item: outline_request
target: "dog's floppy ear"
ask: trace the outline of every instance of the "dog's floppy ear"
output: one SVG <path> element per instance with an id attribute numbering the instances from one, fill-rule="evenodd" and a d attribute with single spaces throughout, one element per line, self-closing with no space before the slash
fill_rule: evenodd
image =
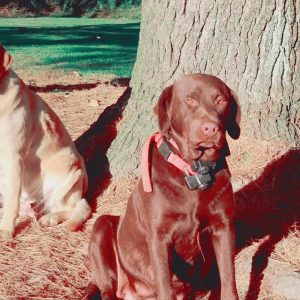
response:
<path id="1" fill-rule="evenodd" d="M 231 95 L 230 99 L 231 103 L 230 115 L 227 126 L 227 131 L 231 138 L 232 137 L 234 139 L 238 139 L 240 135 L 240 126 L 241 114 L 239 101 L 237 95 L 233 92 L 231 90 Z"/>
<path id="2" fill-rule="evenodd" d="M 169 85 L 171 86 L 166 87 L 161 94 L 155 107 L 154 110 L 158 118 L 159 131 L 162 133 L 166 133 L 169 129 L 171 125 L 169 116 L 167 111 L 168 105 L 172 97 L 173 85 Z"/>
<path id="3" fill-rule="evenodd" d="M 12 59 L 10 54 L 6 51 L 4 47 L 0 45 L 0 76 L 6 71 L 10 68 L 10 66 L 12 63 Z"/>

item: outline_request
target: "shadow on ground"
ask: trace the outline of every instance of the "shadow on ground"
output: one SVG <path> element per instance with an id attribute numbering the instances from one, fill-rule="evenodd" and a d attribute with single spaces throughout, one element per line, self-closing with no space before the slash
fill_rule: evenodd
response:
<path id="1" fill-rule="evenodd" d="M 268 264 L 268 259 L 274 250 L 277 243 L 292 230 L 296 223 L 300 222 L 300 206 L 299 202 L 300 196 L 300 149 L 292 149 L 278 159 L 269 164 L 265 169 L 263 173 L 258 179 L 244 187 L 235 194 L 237 209 L 236 227 L 237 245 L 238 249 L 240 250 L 247 246 L 252 240 L 266 238 L 261 245 L 260 245 L 252 259 L 252 268 L 250 278 L 250 285 L 245 300 L 253 300 L 258 298 L 263 277 L 263 273 Z"/>
<path id="2" fill-rule="evenodd" d="M 265 238 L 252 258 L 252 262 L 249 287 L 244 300 L 254 300 L 258 299 L 266 267 L 267 268 L 270 256 L 274 250 L 277 243 L 281 241 L 295 226 L 300 220 L 300 149 L 292 149 L 276 160 L 267 165 L 260 177 L 247 185 L 235 193 L 236 206 L 237 210 L 235 225 L 237 248 L 238 253 L 252 243 L 253 240 Z M 210 300 L 218 299 L 219 295 L 218 287 L 214 287 L 215 291 L 211 295 Z M 218 273 L 216 273 L 209 279 L 218 282 Z"/>
<path id="3" fill-rule="evenodd" d="M 110 85 L 115 86 L 128 87 L 129 85 L 130 78 L 115 78 L 109 81 L 99 81 L 91 83 L 71 84 L 52 84 L 43 86 L 29 85 L 28 86 L 32 91 L 36 93 L 38 92 L 42 93 L 53 92 L 68 92 L 81 90 L 85 90 L 92 89 L 96 87 L 101 84 Z"/>
<path id="4" fill-rule="evenodd" d="M 101 195 L 110 183 L 111 175 L 109 168 L 109 162 L 107 158 L 106 153 L 117 134 L 117 130 L 116 126 L 118 122 L 122 117 L 123 110 L 126 106 L 131 94 L 131 88 L 127 87 L 123 94 L 119 98 L 116 103 L 106 108 L 93 125 L 74 142 L 79 152 L 82 156 L 84 158 L 87 170 L 89 183 L 87 192 L 85 196 L 91 204 L 95 211 L 96 208 L 96 198 Z"/>

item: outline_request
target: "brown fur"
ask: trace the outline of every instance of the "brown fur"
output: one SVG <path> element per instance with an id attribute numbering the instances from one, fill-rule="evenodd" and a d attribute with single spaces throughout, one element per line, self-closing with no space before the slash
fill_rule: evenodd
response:
<path id="1" fill-rule="evenodd" d="M 96 285 L 101 293 L 102 299 L 196 299 L 201 289 L 201 279 L 210 267 L 212 248 L 215 252 L 220 276 L 222 300 L 234 300 L 238 299 L 235 281 L 234 258 L 235 251 L 233 222 L 234 210 L 234 202 L 229 170 L 226 165 L 215 174 L 216 179 L 213 185 L 204 191 L 189 191 L 185 183 L 183 172 L 165 160 L 153 145 L 151 161 L 151 177 L 153 184 L 153 193 L 144 192 L 142 182 L 138 183 L 129 200 L 124 217 L 102 216 L 95 223 L 89 244 L 89 257 L 92 275 L 92 281 L 84 299 L 90 299 Z M 196 74 L 186 76 L 178 82 L 163 91 L 155 108 L 157 114 L 160 131 L 164 133 L 168 132 L 177 145 L 177 151 L 180 156 L 190 163 L 195 159 L 213 161 L 227 154 L 228 148 L 225 135 L 226 130 L 234 139 L 239 137 L 239 106 L 230 89 L 220 80 L 214 76 Z"/>

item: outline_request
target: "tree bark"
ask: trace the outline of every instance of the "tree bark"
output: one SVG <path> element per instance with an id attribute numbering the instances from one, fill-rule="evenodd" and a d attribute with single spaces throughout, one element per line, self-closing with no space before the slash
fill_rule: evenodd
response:
<path id="1" fill-rule="evenodd" d="M 221 79 L 238 94 L 242 109 L 242 118 L 247 119 L 244 134 L 263 139 L 276 138 L 285 140 L 292 143 L 298 140 L 300 129 L 300 81 L 299 16 L 300 2 L 296 0 L 262 0 L 258 1 L 242 0 L 235 1 L 217 0 L 206 1 L 202 0 L 181 1 L 177 0 L 144 0 L 142 8 L 142 16 L 139 48 L 131 82 L 132 94 L 124 118 L 119 127 L 119 133 L 108 153 L 111 165 L 111 171 L 114 176 L 123 175 L 136 170 L 139 165 L 141 147 L 149 135 L 157 130 L 156 119 L 153 114 L 153 108 L 158 97 L 163 88 L 177 80 L 184 74 L 197 72 L 215 75 Z"/>

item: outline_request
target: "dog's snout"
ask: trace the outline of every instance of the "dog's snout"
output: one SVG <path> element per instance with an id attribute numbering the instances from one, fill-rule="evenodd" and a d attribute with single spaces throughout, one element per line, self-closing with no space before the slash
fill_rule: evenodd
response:
<path id="1" fill-rule="evenodd" d="M 214 135 L 219 131 L 219 127 L 218 124 L 217 124 L 213 122 L 206 122 L 201 125 L 201 129 L 202 131 L 205 135 L 210 137 Z"/>

